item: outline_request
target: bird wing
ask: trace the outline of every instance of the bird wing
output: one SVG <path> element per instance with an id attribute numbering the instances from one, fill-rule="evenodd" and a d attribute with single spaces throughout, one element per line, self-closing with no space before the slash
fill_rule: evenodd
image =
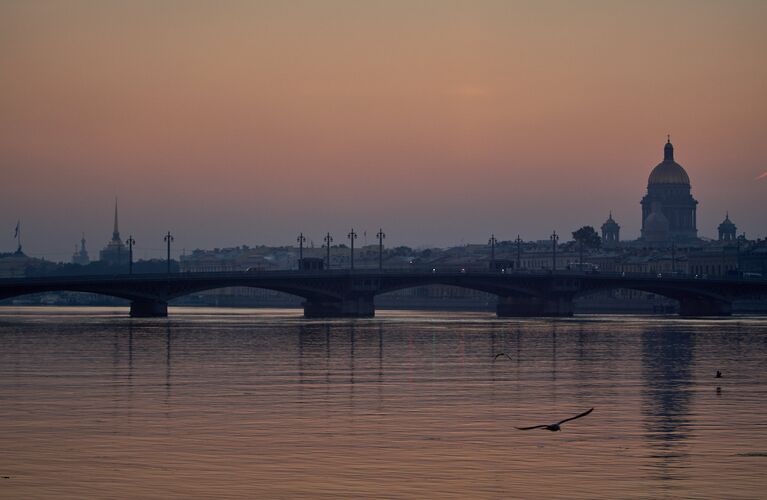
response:
<path id="1" fill-rule="evenodd" d="M 494 359 L 497 359 L 502 356 L 506 356 L 507 358 L 511 360 L 512 359 L 507 353 L 503 352 L 502 352 L 495 355 Z"/>
<path id="2" fill-rule="evenodd" d="M 525 427 L 523 428 L 515 427 L 516 429 L 521 430 L 529 430 L 541 428 L 545 428 L 548 426 L 546 425 L 537 425 L 535 426 Z"/>
<path id="3" fill-rule="evenodd" d="M 580 418 L 585 416 L 589 414 L 593 411 L 594 407 L 580 414 L 560 421 L 557 425 L 560 425 L 566 422 Z"/>

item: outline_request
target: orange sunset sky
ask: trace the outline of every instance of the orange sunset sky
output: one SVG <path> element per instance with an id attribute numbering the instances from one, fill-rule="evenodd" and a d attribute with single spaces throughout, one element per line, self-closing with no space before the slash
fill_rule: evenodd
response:
<path id="1" fill-rule="evenodd" d="M 765 1 L 287 1 L 3 1 L 0 7 L 0 251 L 14 251 L 13 229 L 20 217 L 26 254 L 67 261 L 84 231 L 92 257 L 110 239 L 114 198 L 119 197 L 122 236 L 135 235 L 138 258 L 163 256 L 162 234 L 170 228 L 176 237 L 174 251 L 250 244 L 292 244 L 300 230 L 318 246 L 327 230 L 341 243 L 352 226 L 371 243 L 379 225 L 388 234 L 387 245 L 445 245 L 486 241 L 492 232 L 500 239 L 544 239 L 554 230 L 567 235 L 585 223 L 598 227 L 612 210 L 626 240 L 639 236 L 640 205 L 650 171 L 661 159 L 667 132 L 671 134 L 678 162 L 688 171 L 698 206 L 699 235 L 713 238 L 726 210 L 748 238 L 767 236 L 767 178 L 756 179 L 767 170 L 767 6 Z"/>

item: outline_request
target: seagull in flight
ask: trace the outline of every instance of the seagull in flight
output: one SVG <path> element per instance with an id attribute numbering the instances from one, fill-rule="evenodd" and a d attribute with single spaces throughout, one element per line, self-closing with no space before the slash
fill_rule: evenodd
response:
<path id="1" fill-rule="evenodd" d="M 516 429 L 521 430 L 530 430 L 539 428 L 548 430 L 554 432 L 561 431 L 561 424 L 573 420 L 583 417 L 591 413 L 595 409 L 592 408 L 580 414 L 573 417 L 567 418 L 556 423 L 547 425 L 545 424 L 527 427 L 520 428 L 516 426 Z"/>
<path id="2" fill-rule="evenodd" d="M 512 360 L 512 358 L 507 354 L 508 353 L 503 352 L 499 353 L 494 356 L 494 361 L 498 359 L 499 357 L 504 356 L 510 360 Z"/>

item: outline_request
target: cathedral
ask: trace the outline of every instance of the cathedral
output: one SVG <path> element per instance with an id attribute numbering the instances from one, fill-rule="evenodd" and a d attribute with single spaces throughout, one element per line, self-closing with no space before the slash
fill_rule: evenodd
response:
<path id="1" fill-rule="evenodd" d="M 690 180 L 686 171 L 674 159 L 674 148 L 669 138 L 664 148 L 664 159 L 651 172 L 648 180 L 647 193 L 641 201 L 642 211 L 642 219 L 641 240 L 652 245 L 661 245 L 674 243 L 681 244 L 689 244 L 698 241 L 697 232 L 696 207 L 698 203 L 692 196 Z"/>
<path id="2" fill-rule="evenodd" d="M 669 247 L 673 244 L 684 246 L 697 246 L 704 242 L 698 238 L 696 213 L 698 202 L 692 197 L 690 180 L 686 171 L 674 158 L 674 149 L 669 137 L 664 147 L 664 160 L 652 169 L 648 179 L 647 192 L 641 201 L 642 219 L 641 235 L 635 244 L 652 247 Z M 602 234 L 602 247 L 607 248 L 614 248 L 620 245 L 619 226 L 610 213 L 608 220 L 601 226 Z M 736 240 L 737 228 L 727 215 L 718 228 L 720 242 L 732 242 Z"/>

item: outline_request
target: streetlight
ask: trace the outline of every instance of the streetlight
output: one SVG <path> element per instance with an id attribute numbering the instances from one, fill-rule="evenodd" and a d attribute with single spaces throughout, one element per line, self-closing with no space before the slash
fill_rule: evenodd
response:
<path id="1" fill-rule="evenodd" d="M 331 236 L 329 232 L 328 232 L 324 239 L 326 247 L 326 268 L 329 269 L 330 267 L 330 253 L 331 243 L 333 242 L 333 238 Z"/>
<path id="2" fill-rule="evenodd" d="M 353 227 L 350 232 L 351 233 L 348 233 L 347 237 L 350 241 L 351 250 L 351 254 L 350 267 L 352 271 L 354 268 L 354 241 L 357 237 L 357 234 L 355 233 Z"/>
<path id="3" fill-rule="evenodd" d="M 135 241 L 132 236 L 131 234 L 126 241 L 127 245 L 128 243 L 129 251 L 129 274 L 132 274 L 132 269 L 133 245 L 135 245 Z"/>
<path id="4" fill-rule="evenodd" d="M 491 265 L 490 263 L 491 270 L 495 270 L 495 246 L 497 242 L 497 240 L 494 235 L 495 234 L 491 234 L 491 238 L 489 239 L 488 243 L 491 247 Z"/>
<path id="5" fill-rule="evenodd" d="M 557 242 L 559 238 L 559 237 L 556 233 L 556 231 L 553 231 L 552 236 L 551 234 L 550 238 L 552 242 L 552 271 L 556 271 L 556 254 Z"/>
<path id="6" fill-rule="evenodd" d="M 303 233 L 300 233 L 297 239 L 297 241 L 299 244 L 299 270 L 301 267 L 301 262 L 303 259 L 303 244 L 306 240 L 306 239 L 303 235 Z"/>
<path id="7" fill-rule="evenodd" d="M 382 271 L 382 264 L 383 244 L 383 240 L 386 236 L 383 232 L 381 228 L 379 228 L 379 232 L 376 235 L 379 241 L 379 271 Z"/>
<path id="8" fill-rule="evenodd" d="M 164 241 L 167 242 L 167 273 L 170 274 L 170 262 L 171 264 L 170 255 L 170 247 L 171 243 L 174 239 L 169 230 L 166 235 L 164 237 Z"/>
<path id="9" fill-rule="evenodd" d="M 740 259 L 741 245 L 741 241 L 745 241 L 745 231 L 741 236 L 737 237 L 736 238 L 737 245 L 736 246 L 736 269 L 739 276 L 740 273 Z"/>
<path id="10" fill-rule="evenodd" d="M 672 274 L 675 273 L 676 269 L 675 263 L 676 261 L 676 252 L 675 242 L 672 241 L 671 249 L 672 265 Z"/>
<path id="11" fill-rule="evenodd" d="M 517 260 L 516 265 L 517 269 L 521 269 L 521 244 L 523 240 L 521 239 L 519 233 L 515 241 L 517 245 Z"/>

